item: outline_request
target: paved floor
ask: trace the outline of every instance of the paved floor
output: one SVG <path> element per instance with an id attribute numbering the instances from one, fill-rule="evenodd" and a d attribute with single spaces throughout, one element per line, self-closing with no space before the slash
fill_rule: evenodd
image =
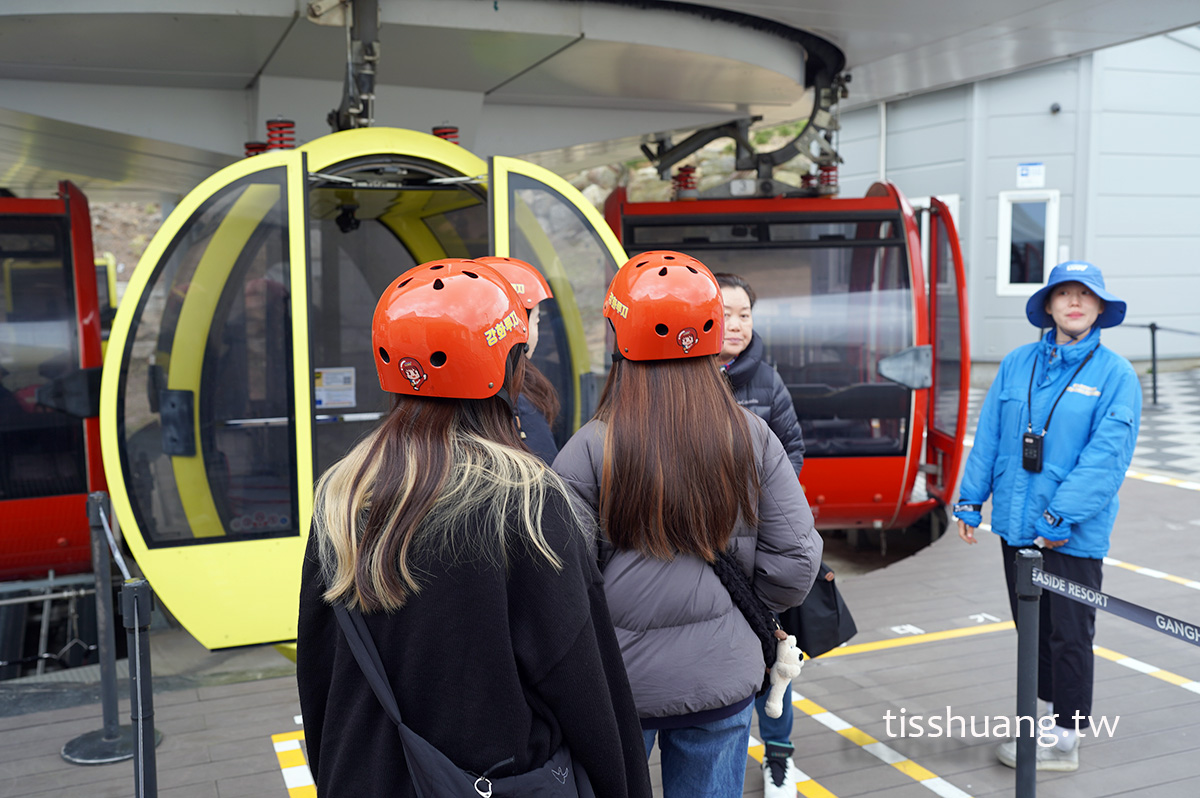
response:
<path id="1" fill-rule="evenodd" d="M 997 543 L 987 535 L 972 548 L 949 536 L 901 561 L 839 581 L 861 631 L 849 645 L 807 664 L 795 687 L 798 795 L 891 798 L 1014 795 L 1014 772 L 995 761 L 995 722 L 1014 712 L 1016 637 L 1010 626 Z M 156 726 L 165 736 L 156 751 L 158 794 L 165 798 L 308 797 L 299 710 L 291 667 L 269 648 L 210 654 L 175 629 L 155 633 Z M 1084 740 L 1077 774 L 1039 774 L 1038 793 L 1045 798 L 1192 798 L 1200 794 L 1200 653 L 1195 646 L 1103 612 L 1098 616 L 1095 714 L 1106 719 L 1113 734 Z M 1134 603 L 1194 623 L 1200 620 L 1200 473 L 1183 453 L 1162 448 L 1167 456 L 1140 463 L 1122 489 L 1122 507 L 1105 572 L 1105 592 Z M 133 794 L 132 763 L 84 767 L 64 763 L 58 753 L 66 742 L 102 726 L 94 683 L 0 683 L 0 795 L 21 798 L 78 795 L 100 798 Z M 903 737 L 887 716 L 954 716 L 977 722 L 949 736 Z M 760 748 L 752 745 L 747 761 L 746 796 L 761 795 Z M 1186 405 L 1178 391 L 1159 400 L 1181 411 Z M 1143 434 L 1162 429 L 1161 422 L 1147 415 Z M 122 700 L 120 714 L 128 724 L 128 704 Z M 1200 409 L 1189 414 L 1200 423 Z"/>

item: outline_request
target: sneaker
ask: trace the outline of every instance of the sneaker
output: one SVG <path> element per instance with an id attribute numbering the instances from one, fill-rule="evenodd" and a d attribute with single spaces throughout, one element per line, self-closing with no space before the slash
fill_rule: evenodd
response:
<path id="1" fill-rule="evenodd" d="M 764 798 L 796 798 L 797 792 L 793 776 L 794 764 L 792 756 L 794 746 L 767 741 L 762 763 L 764 790 Z"/>
<path id="2" fill-rule="evenodd" d="M 1036 770 L 1041 771 L 1072 772 L 1078 769 L 1078 754 L 1079 742 L 1077 738 L 1072 748 L 1065 751 L 1061 749 L 1056 745 L 1047 747 L 1036 745 Z M 1017 739 L 1012 739 L 1003 743 L 998 747 L 997 756 L 1000 762 L 1009 767 L 1016 768 Z"/>

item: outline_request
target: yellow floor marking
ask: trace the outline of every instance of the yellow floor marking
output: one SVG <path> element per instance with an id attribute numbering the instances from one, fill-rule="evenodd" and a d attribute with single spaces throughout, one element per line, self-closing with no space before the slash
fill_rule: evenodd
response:
<path id="1" fill-rule="evenodd" d="M 1131 469 L 1126 471 L 1126 477 L 1143 481 L 1171 486 L 1195 491 L 1200 490 L 1200 483 L 1192 480 L 1169 477 L 1161 475 L 1136 471 Z"/>
<path id="2" fill-rule="evenodd" d="M 971 798 L 968 794 L 957 788 L 889 746 L 850 724 L 809 699 L 793 692 L 793 706 L 811 717 L 818 722 L 860 746 L 864 750 L 943 798 Z"/>
<path id="3" fill-rule="evenodd" d="M 793 765 L 789 775 L 793 778 L 797 792 L 807 798 L 836 798 L 838 797 L 798 768 Z M 748 752 L 750 756 L 758 762 L 762 762 L 766 746 L 756 741 L 752 736 Z"/>
<path id="4" fill-rule="evenodd" d="M 930 633 L 892 638 L 861 644 L 842 646 L 820 655 L 822 659 L 932 642 L 1014 629 L 1015 625 L 1010 621 L 965 627 Z"/>
<path id="5" fill-rule="evenodd" d="M 304 736 L 303 730 L 277 734 L 271 737 L 287 790 L 290 798 L 316 798 L 317 794 L 315 786 L 301 747 Z"/>
<path id="6" fill-rule="evenodd" d="M 1103 560 L 1104 564 L 1121 568 L 1142 575 L 1167 580 L 1194 589 L 1200 590 L 1200 581 L 1193 580 L 1168 574 L 1154 569 L 1125 562 L 1118 559 L 1106 556 Z M 978 528 L 985 531 L 991 531 L 991 524 L 981 523 Z"/>
<path id="7" fill-rule="evenodd" d="M 1181 687 L 1194 693 L 1200 694 L 1200 682 L 1162 669 L 1158 667 L 1124 655 L 1098 645 L 1093 645 L 1094 653 L 1100 657 L 1115 662 L 1115 663 L 1174 685 Z"/>
<path id="8" fill-rule="evenodd" d="M 1149 577 L 1167 580 L 1190 588 L 1200 590 L 1200 581 L 1193 580 L 1169 574 L 1150 568 L 1133 564 L 1110 557 L 1105 557 L 1103 561 L 1105 565 L 1110 565 Z"/>

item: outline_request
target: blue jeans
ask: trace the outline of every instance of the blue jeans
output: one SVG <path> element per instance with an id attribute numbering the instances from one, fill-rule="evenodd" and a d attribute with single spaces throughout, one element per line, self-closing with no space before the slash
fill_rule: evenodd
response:
<path id="1" fill-rule="evenodd" d="M 770 718 L 765 711 L 765 707 L 769 691 L 755 699 L 755 705 L 759 722 L 759 731 L 763 742 L 773 742 L 791 745 L 790 737 L 792 732 L 793 722 L 793 707 L 791 695 L 791 683 L 789 682 L 783 703 L 782 712 L 780 718 Z"/>
<path id="2" fill-rule="evenodd" d="M 750 724 L 754 712 L 749 704 L 742 711 L 731 717 L 692 727 L 643 731 L 647 758 L 650 754 L 657 734 L 661 755 L 661 767 L 664 798 L 741 798 L 743 792 Z"/>

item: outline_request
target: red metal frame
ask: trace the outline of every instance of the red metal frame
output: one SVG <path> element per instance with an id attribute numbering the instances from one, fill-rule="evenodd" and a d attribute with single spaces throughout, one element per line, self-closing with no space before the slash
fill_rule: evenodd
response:
<path id="1" fill-rule="evenodd" d="M 59 574 L 83 572 L 91 568 L 89 528 L 86 511 L 86 493 L 0 501 L 0 580 L 44 576 L 50 568 Z M 53 216 L 66 218 L 69 225 L 70 265 L 73 269 L 80 368 L 97 368 L 101 366 L 101 332 L 89 210 L 85 196 L 71 182 L 61 181 L 58 199 L 0 198 L 0 216 Z M 100 453 L 99 418 L 84 419 L 85 458 L 88 492 L 106 490 L 106 485 Z"/>
<path id="2" fill-rule="evenodd" d="M 875 457 L 813 458 L 807 461 L 800 480 L 822 526 L 898 528 L 908 527 L 938 505 L 938 499 L 910 500 L 919 468 L 928 419 L 928 406 L 932 393 L 930 389 L 912 390 L 907 453 L 903 456 Z M 616 188 L 605 204 L 605 218 L 620 240 L 623 236 L 623 220 L 628 217 L 685 216 L 761 216 L 794 213 L 812 214 L 871 211 L 900 211 L 904 226 L 912 300 L 913 346 L 931 344 L 928 298 L 921 254 L 920 228 L 916 216 L 904 195 L 891 183 L 875 183 L 863 198 L 836 198 L 832 197 L 723 199 L 630 203 L 623 187 Z M 960 432 L 965 423 L 965 401 L 960 404 Z M 966 324 L 966 307 L 960 307 L 961 317 Z M 961 436 L 956 444 L 961 453 Z M 960 258 L 958 279 L 962 279 Z"/>
<path id="3" fill-rule="evenodd" d="M 932 209 L 938 211 L 930 218 L 930 231 L 931 275 L 929 295 L 937 290 L 938 243 L 939 231 L 945 234 L 951 249 L 952 266 L 957 288 L 956 295 L 960 325 L 960 359 L 967 367 L 960 368 L 959 381 L 960 397 L 968 397 L 970 382 L 970 352 L 968 328 L 968 298 L 965 291 L 965 274 L 959 239 L 947 206 L 934 197 L 931 201 Z M 929 424 L 926 460 L 932 463 L 937 451 L 943 452 L 943 487 L 930 493 L 947 505 L 952 503 L 962 460 L 967 420 L 967 401 L 959 401 L 953 438 L 935 427 L 935 418 Z M 938 318 L 935 312 L 930 314 L 932 321 L 930 336 L 936 343 Z M 930 408 L 935 407 L 931 390 Z"/>

